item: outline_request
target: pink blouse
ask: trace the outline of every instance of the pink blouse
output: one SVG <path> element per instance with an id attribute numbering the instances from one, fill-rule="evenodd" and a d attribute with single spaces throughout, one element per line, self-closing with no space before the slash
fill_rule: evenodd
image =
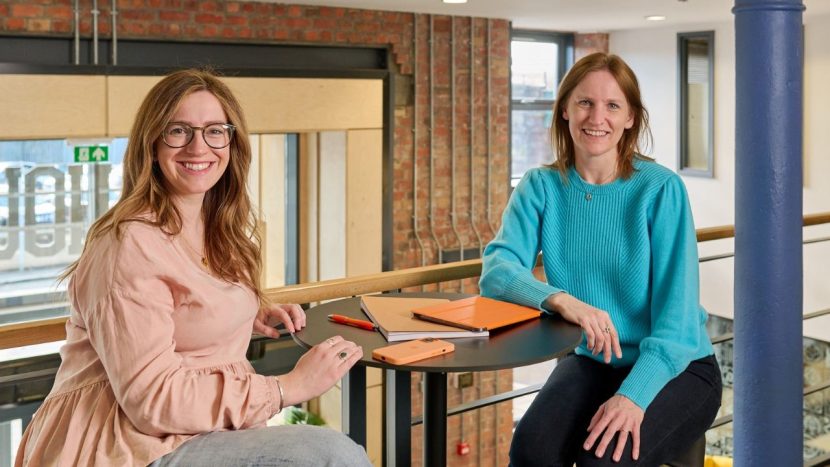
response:
<path id="1" fill-rule="evenodd" d="M 189 256 L 185 245 L 157 228 L 141 222 L 129 222 L 120 241 L 113 234 L 94 243 L 94 250 L 82 260 L 69 285 L 71 312 L 66 326 L 67 340 L 61 351 L 62 361 L 52 389 L 25 432 L 16 458 L 16 466 L 134 465 L 142 467 L 168 453 L 196 434 L 261 426 L 278 411 L 279 395 L 275 380 L 255 373 L 245 356 L 258 306 L 257 296 L 247 287 L 215 278 Z"/>

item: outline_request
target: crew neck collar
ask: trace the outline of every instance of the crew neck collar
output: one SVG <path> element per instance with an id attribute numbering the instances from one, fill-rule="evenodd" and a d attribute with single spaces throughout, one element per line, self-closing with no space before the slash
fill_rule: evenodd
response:
<path id="1" fill-rule="evenodd" d="M 620 176 L 610 182 L 600 185 L 593 184 L 586 181 L 579 175 L 574 166 L 568 168 L 568 178 L 570 183 L 579 191 L 593 196 L 609 194 L 615 192 L 620 189 L 625 182 L 625 180 Z"/>

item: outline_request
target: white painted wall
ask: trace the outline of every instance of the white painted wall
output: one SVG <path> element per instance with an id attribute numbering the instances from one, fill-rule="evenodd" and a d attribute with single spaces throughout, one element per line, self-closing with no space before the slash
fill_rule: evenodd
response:
<path id="1" fill-rule="evenodd" d="M 715 90 L 714 178 L 685 177 L 697 228 L 734 223 L 735 137 L 735 38 L 733 22 L 726 22 L 659 29 L 621 31 L 610 34 L 610 51 L 621 56 L 637 74 L 649 113 L 654 142 L 650 155 L 667 167 L 677 170 L 678 133 L 677 33 L 715 30 Z M 830 150 L 825 144 L 830 115 L 826 110 L 830 104 L 830 88 L 826 85 L 830 72 L 830 15 L 811 17 L 805 26 L 805 136 L 804 145 L 805 167 L 804 214 L 830 211 Z M 804 246 L 805 313 L 830 307 L 830 242 Z M 731 318 L 733 314 L 733 263 L 731 259 L 710 262 L 701 264 L 701 301 L 711 313 Z M 805 335 L 830 341 L 830 317 L 805 321 Z M 733 241 L 727 240 L 699 244 L 701 256 L 733 250 Z M 805 229 L 805 239 L 830 235 L 830 225 Z"/>

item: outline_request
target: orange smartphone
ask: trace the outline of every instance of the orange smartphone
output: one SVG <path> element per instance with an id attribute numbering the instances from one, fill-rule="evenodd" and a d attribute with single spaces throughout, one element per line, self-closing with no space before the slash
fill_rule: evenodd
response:
<path id="1" fill-rule="evenodd" d="M 450 353 L 454 351 L 454 344 L 446 341 L 432 338 L 425 338 L 423 339 L 409 341 L 378 348 L 372 352 L 372 357 L 377 360 L 394 364 L 401 365 L 413 362 L 444 354 Z"/>

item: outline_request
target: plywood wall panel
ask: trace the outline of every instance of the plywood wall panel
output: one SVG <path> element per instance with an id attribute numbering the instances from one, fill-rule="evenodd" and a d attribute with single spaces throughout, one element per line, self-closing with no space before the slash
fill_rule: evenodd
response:
<path id="1" fill-rule="evenodd" d="M 6 140 L 51 139 L 99 137 L 106 133 L 105 76 L 53 75 L 0 75 L 0 119 L 3 123 L 0 127 L 0 139 Z"/>
<path id="2" fill-rule="evenodd" d="M 348 276 L 377 273 L 382 271 L 382 166 L 382 130 L 355 130 L 347 132 L 347 161 L 346 172 L 347 194 L 346 207 L 347 231 L 346 260 Z"/>
<path id="3" fill-rule="evenodd" d="M 372 128 L 382 128 L 382 80 L 347 79 L 254 78 L 224 78 L 244 108 L 251 133 L 294 132 Z"/>
<path id="4" fill-rule="evenodd" d="M 152 87 L 163 78 L 158 76 L 110 76 L 107 80 L 107 110 L 108 114 L 107 125 L 107 136 L 116 137 L 123 137 L 128 136 L 140 105 Z"/>

